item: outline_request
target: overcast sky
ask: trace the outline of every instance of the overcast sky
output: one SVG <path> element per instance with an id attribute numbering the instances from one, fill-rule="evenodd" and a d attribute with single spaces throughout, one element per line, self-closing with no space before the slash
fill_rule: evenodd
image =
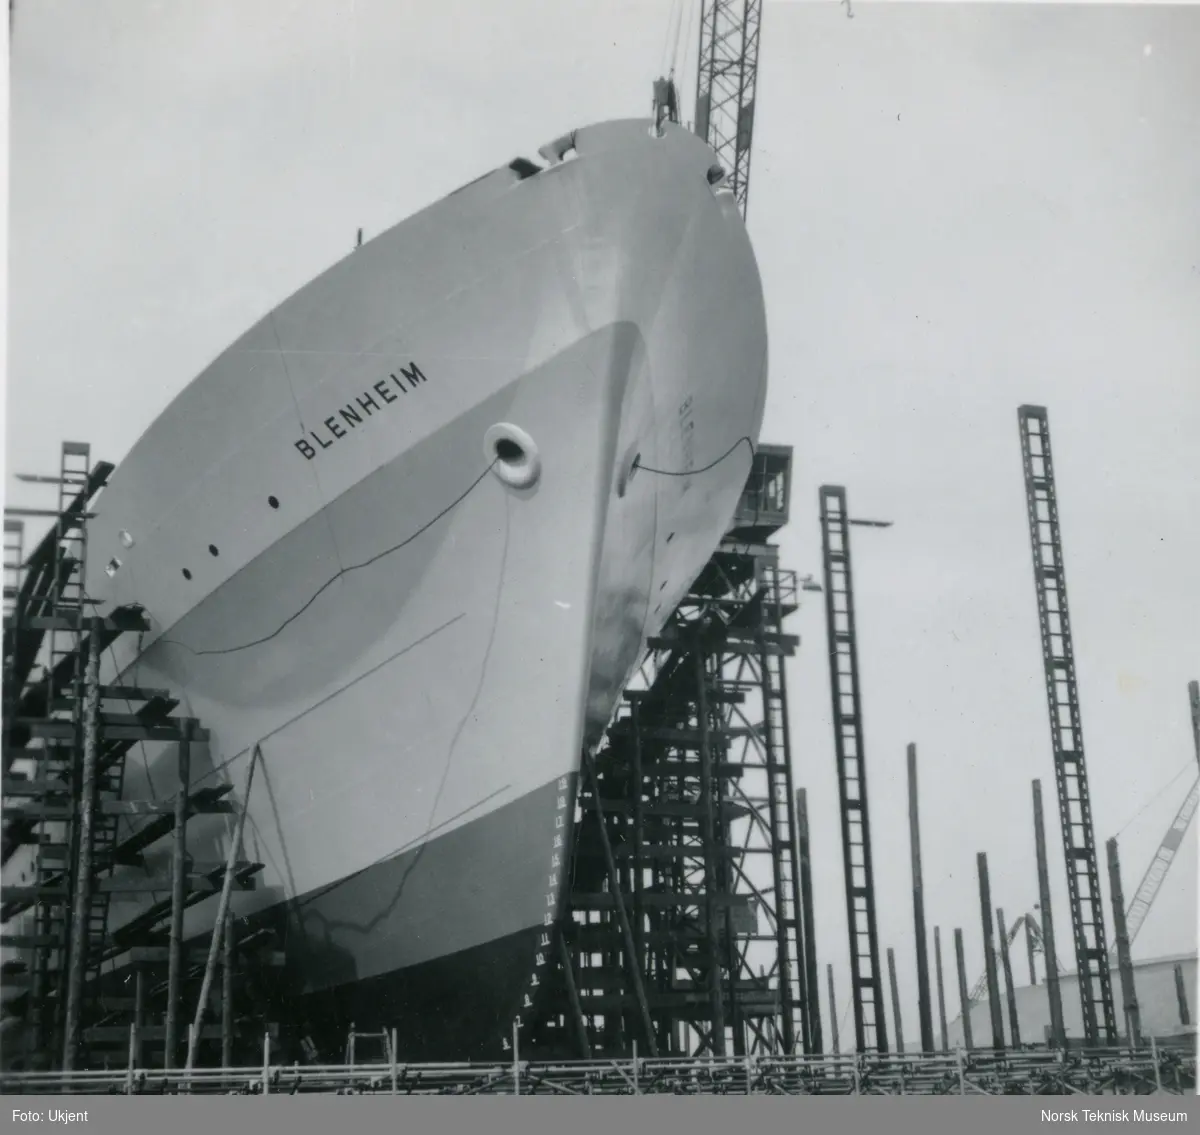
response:
<path id="1" fill-rule="evenodd" d="M 793 522 L 780 539 L 787 566 L 820 573 L 817 485 L 845 483 L 853 514 L 894 520 L 894 528 L 853 533 L 881 944 L 897 949 L 908 1036 L 917 1035 L 903 748 L 919 743 L 928 923 L 965 928 L 971 982 L 983 966 L 974 852 L 989 852 L 993 900 L 1011 919 L 1037 901 L 1029 781 L 1040 776 L 1046 793 L 1059 956 L 1073 968 L 1016 423 L 1017 405 L 1035 401 L 1050 409 L 1097 841 L 1120 832 L 1126 894 L 1132 892 L 1195 774 L 1185 684 L 1200 675 L 1200 205 L 1200 8 L 931 5 L 801 4 L 767 0 L 748 219 L 767 291 L 772 379 L 763 439 L 796 447 Z M 655 0 L 450 0 L 258 1 L 43 0 L 20 7 L 12 51 L 8 470 L 52 469 L 62 437 L 90 439 L 95 457 L 117 460 L 190 378 L 270 307 L 349 250 L 360 225 L 370 236 L 485 171 L 588 121 L 649 113 L 650 81 L 663 67 L 673 5 Z M 790 673 L 795 767 L 810 797 L 819 964 L 835 964 L 844 1037 L 849 1027 L 846 932 L 822 610 L 818 596 L 791 621 L 805 641 Z M 1134 949 L 1142 957 L 1196 950 L 1197 860 L 1194 828 Z M 688 0 L 683 40 L 694 57 L 695 4 Z"/>

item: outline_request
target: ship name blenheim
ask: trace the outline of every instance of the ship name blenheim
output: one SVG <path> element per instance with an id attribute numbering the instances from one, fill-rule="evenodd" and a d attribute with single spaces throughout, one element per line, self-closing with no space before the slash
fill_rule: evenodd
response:
<path id="1" fill-rule="evenodd" d="M 397 367 L 398 373 L 392 373 L 355 398 L 323 421 L 324 432 L 316 429 L 308 431 L 308 436 L 294 442 L 295 449 L 311 462 L 321 451 L 330 449 L 338 441 L 346 437 L 377 412 L 382 412 L 427 382 L 427 378 L 416 363 L 410 361 L 408 366 Z"/>

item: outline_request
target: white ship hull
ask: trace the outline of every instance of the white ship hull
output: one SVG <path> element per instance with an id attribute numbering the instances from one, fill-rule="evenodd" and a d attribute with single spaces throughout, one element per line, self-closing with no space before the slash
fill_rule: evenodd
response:
<path id="1" fill-rule="evenodd" d="M 142 437 L 99 498 L 90 534 L 88 591 L 108 609 L 138 602 L 154 627 L 141 642 L 127 634 L 104 659 L 104 677 L 169 689 L 211 734 L 192 754 L 193 785 L 242 782 L 253 746 L 262 752 L 250 798 L 244 858 L 265 864 L 255 890 L 233 893 L 238 919 L 272 921 L 281 931 L 291 1006 L 315 1033 L 398 1026 L 405 1057 L 458 1058 L 492 1052 L 536 991 L 544 934 L 560 904 L 581 748 L 599 742 L 633 666 L 718 544 L 745 483 L 765 397 L 766 325 L 755 260 L 732 196 L 709 187 L 712 151 L 678 127 L 654 138 L 646 122 L 613 122 L 578 131 L 575 156 L 523 180 L 507 169 L 492 173 L 370 242 L 277 308 L 198 377 Z M 129 800 L 173 796 L 176 754 L 162 746 L 128 754 L 124 787 Z M 234 826 L 229 816 L 192 819 L 188 851 L 200 862 L 222 861 Z M 537 455 L 537 481 L 514 488 L 522 463 L 496 464 L 495 426 Z M 112 902 L 111 925 L 118 928 L 165 893 Z M 186 937 L 211 930 L 215 898 L 187 910 Z M 168 874 L 169 841 L 163 841 L 133 873 Z M 20 854 L 5 866 L 6 883 L 23 869 Z"/>

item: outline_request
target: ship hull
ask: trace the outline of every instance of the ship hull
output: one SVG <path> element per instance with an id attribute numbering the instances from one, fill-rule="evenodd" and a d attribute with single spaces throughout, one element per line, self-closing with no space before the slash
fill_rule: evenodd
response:
<path id="1" fill-rule="evenodd" d="M 732 197 L 709 186 L 712 151 L 680 129 L 656 139 L 642 121 L 579 130 L 575 157 L 523 181 L 501 170 L 372 241 L 276 309 L 189 386 L 137 444 L 99 500 L 92 526 L 88 588 L 105 610 L 136 601 L 154 628 L 140 641 L 126 635 L 104 659 L 103 676 L 170 691 L 209 732 L 209 743 L 192 747 L 191 788 L 228 783 L 249 815 L 242 859 L 263 864 L 256 889 L 232 896 L 239 932 L 271 924 L 287 959 L 278 1014 L 326 1038 L 348 1029 L 396 1028 L 405 1059 L 494 1055 L 534 1009 L 565 884 L 581 750 L 598 744 L 631 669 L 720 540 L 744 485 L 762 414 L 766 367 L 765 322 L 756 265 Z M 126 759 L 125 798 L 164 799 L 174 794 L 177 760 L 172 747 L 144 747 Z M 195 816 L 188 825 L 189 852 L 198 862 L 222 862 L 234 827 L 227 816 Z M 110 927 L 118 930 L 164 893 L 112 899 Z M 186 910 L 184 937 L 198 940 L 212 930 L 214 899 Z M 162 844 L 124 874 L 166 876 L 170 849 Z M 239 794 L 254 749 L 260 754 L 248 800 Z"/>

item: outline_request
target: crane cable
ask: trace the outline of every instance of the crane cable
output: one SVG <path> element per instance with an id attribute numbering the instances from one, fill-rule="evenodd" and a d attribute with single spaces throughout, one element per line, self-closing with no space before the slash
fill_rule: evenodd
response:
<path id="1" fill-rule="evenodd" d="M 1156 794 L 1143 805 L 1141 809 L 1128 820 L 1115 834 L 1114 838 L 1121 835 L 1164 795 L 1178 780 L 1181 775 L 1195 762 L 1190 758 L 1180 768 L 1162 787 Z"/>
<path id="2" fill-rule="evenodd" d="M 690 55 L 689 45 L 692 41 L 693 31 L 695 24 L 696 11 L 698 6 L 694 2 L 689 7 L 685 34 L 677 34 L 676 51 L 676 60 L 678 67 L 678 72 L 681 76 L 686 73 Z M 680 33 L 685 32 L 681 23 Z M 700 62 L 697 58 L 697 71 Z"/>
<path id="3" fill-rule="evenodd" d="M 682 21 L 681 0 L 672 0 L 668 15 L 660 61 L 660 73 L 666 73 L 669 68 L 673 74 L 673 61 L 678 50 L 679 28 Z"/>

